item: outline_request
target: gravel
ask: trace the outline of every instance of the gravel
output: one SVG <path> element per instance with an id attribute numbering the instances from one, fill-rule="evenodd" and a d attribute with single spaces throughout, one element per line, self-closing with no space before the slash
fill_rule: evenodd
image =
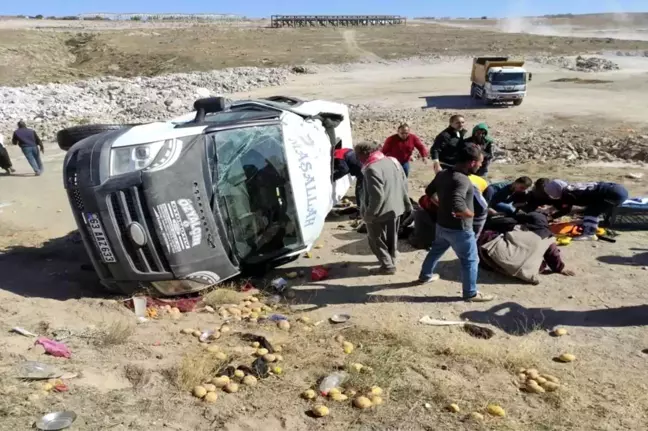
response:
<path id="1" fill-rule="evenodd" d="M 607 59 L 599 57 L 588 57 L 578 56 L 574 58 L 568 57 L 552 57 L 541 56 L 529 59 L 537 63 L 550 65 L 569 70 L 584 72 L 599 72 L 615 70 L 620 70 L 619 66 L 615 63 Z"/>
<path id="2" fill-rule="evenodd" d="M 170 118 L 193 110 L 193 102 L 199 98 L 244 91 L 267 86 L 277 86 L 285 83 L 291 73 L 288 68 L 265 68 L 245 67 L 206 72 L 176 74 L 147 78 L 126 79 L 113 77 L 96 78 L 69 84 L 30 85 L 23 87 L 0 87 L 0 133 L 10 135 L 19 120 L 24 120 L 38 131 L 45 140 L 54 139 L 56 132 L 62 128 L 85 123 L 125 123 L 140 122 Z"/>

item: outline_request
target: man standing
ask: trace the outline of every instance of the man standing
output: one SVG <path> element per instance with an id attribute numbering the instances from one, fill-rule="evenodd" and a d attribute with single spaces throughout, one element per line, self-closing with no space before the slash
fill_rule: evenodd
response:
<path id="1" fill-rule="evenodd" d="M 428 151 L 419 138 L 414 134 L 410 132 L 410 126 L 406 123 L 401 123 L 397 130 L 397 134 L 391 136 L 386 139 L 382 148 L 382 152 L 385 156 L 395 158 L 402 166 L 406 176 L 409 175 L 410 164 L 409 163 L 415 148 L 418 151 L 424 163 L 427 163 L 426 159 L 428 155 Z"/>
<path id="2" fill-rule="evenodd" d="M 39 152 L 44 153 L 44 147 L 41 140 L 35 131 L 27 127 L 24 121 L 20 120 L 18 124 L 18 129 L 13 133 L 12 143 L 15 145 L 19 145 L 28 162 L 34 171 L 35 175 L 38 176 L 42 174 L 43 170 L 43 166 Z"/>
<path id="3" fill-rule="evenodd" d="M 473 129 L 471 137 L 465 139 L 464 143 L 472 143 L 478 145 L 484 154 L 484 161 L 480 169 L 476 174 L 481 177 L 485 177 L 488 173 L 489 167 L 493 157 L 493 139 L 488 135 L 489 131 L 488 127 L 486 123 L 478 123 Z"/>
<path id="4" fill-rule="evenodd" d="M 473 185 L 468 176 L 478 171 L 483 160 L 483 155 L 479 147 L 473 144 L 468 144 L 460 147 L 457 153 L 456 164 L 453 168 L 442 171 L 438 174 L 426 189 L 426 195 L 431 197 L 438 196 L 438 205 L 436 235 L 435 239 L 423 263 L 419 278 L 420 283 L 432 282 L 439 279 L 439 275 L 433 273 L 440 259 L 450 247 L 454 250 L 461 263 L 461 274 L 464 300 L 471 302 L 485 302 L 493 300 L 493 296 L 484 294 L 478 291 L 476 285 L 479 260 L 476 239 L 473 229 L 474 207 L 473 201 L 474 197 Z"/>
<path id="5" fill-rule="evenodd" d="M 375 142 L 364 142 L 356 145 L 354 149 L 358 159 L 363 165 L 363 200 L 360 210 L 367 228 L 369 246 L 381 265 L 378 272 L 384 274 L 392 274 L 396 273 L 397 246 L 399 223 L 399 217 L 406 212 L 411 211 L 412 206 L 408 196 L 406 176 L 400 164 L 396 159 L 386 156 L 379 150 L 380 146 Z"/>
<path id="6" fill-rule="evenodd" d="M 443 169 L 447 169 L 453 167 L 456 162 L 457 151 L 464 141 L 464 137 L 467 131 L 464 127 L 465 121 L 464 116 L 456 114 L 450 117 L 449 123 L 449 127 L 444 130 L 436 137 L 431 150 L 431 158 L 433 162 L 433 168 L 435 173 L 439 173 Z"/>

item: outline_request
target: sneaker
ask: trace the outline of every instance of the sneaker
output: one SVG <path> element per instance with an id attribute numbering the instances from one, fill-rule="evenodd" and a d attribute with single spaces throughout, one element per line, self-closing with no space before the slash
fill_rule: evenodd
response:
<path id="1" fill-rule="evenodd" d="M 488 295 L 484 294 L 481 292 L 477 292 L 475 296 L 469 297 L 463 299 L 467 302 L 489 302 L 494 300 L 496 296 L 492 295 Z"/>
<path id="2" fill-rule="evenodd" d="M 424 284 L 431 283 L 436 281 L 440 279 L 440 278 L 439 274 L 433 274 L 430 278 L 426 279 L 420 278 L 418 280 L 419 283 Z"/>
<path id="3" fill-rule="evenodd" d="M 581 235 L 573 238 L 573 241 L 598 241 L 598 238 L 596 234 L 592 234 L 594 235 Z"/>

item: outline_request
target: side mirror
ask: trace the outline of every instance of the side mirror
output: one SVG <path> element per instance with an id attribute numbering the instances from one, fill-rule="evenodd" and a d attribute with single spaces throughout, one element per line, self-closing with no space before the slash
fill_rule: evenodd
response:
<path id="1" fill-rule="evenodd" d="M 533 75 L 534 74 L 530 73 L 528 75 L 528 81 L 532 81 L 532 77 Z"/>

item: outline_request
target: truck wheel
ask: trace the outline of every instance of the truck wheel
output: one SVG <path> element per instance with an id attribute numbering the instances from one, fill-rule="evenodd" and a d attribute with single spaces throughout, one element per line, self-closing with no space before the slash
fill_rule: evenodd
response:
<path id="1" fill-rule="evenodd" d="M 524 99 L 516 99 L 518 100 L 514 100 L 513 103 L 516 106 L 518 106 L 522 104 L 523 100 Z"/>
<path id="2" fill-rule="evenodd" d="M 131 126 L 133 125 L 110 124 L 90 124 L 84 125 L 76 126 L 60 130 L 57 134 L 57 142 L 61 150 L 67 151 L 76 143 L 90 136 L 109 131 L 120 130 Z"/>

